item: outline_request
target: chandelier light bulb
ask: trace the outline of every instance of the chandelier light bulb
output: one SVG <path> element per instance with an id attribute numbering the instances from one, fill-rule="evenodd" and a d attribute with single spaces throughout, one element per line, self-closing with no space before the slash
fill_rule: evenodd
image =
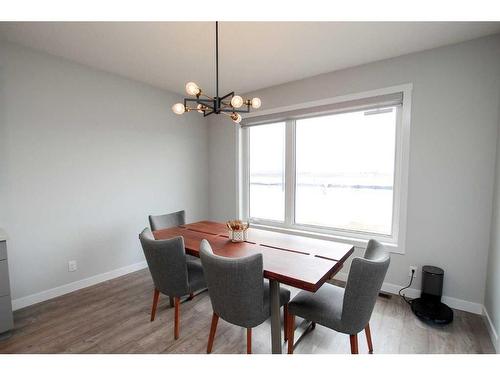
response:
<path id="1" fill-rule="evenodd" d="M 197 106 L 197 110 L 198 112 L 203 114 L 204 113 L 204 109 L 205 109 L 203 105 L 202 104 L 198 104 Z"/>
<path id="2" fill-rule="evenodd" d="M 172 106 L 172 111 L 176 114 L 180 115 L 184 113 L 186 110 L 185 106 L 181 103 L 177 103 Z"/>
<path id="3" fill-rule="evenodd" d="M 242 119 L 241 115 L 238 113 L 234 113 L 234 111 L 231 115 L 231 119 L 236 123 L 240 123 Z"/>
<path id="4" fill-rule="evenodd" d="M 186 91 L 188 95 L 196 96 L 201 93 L 201 90 L 196 83 L 192 82 L 188 82 L 185 87 Z"/>
<path id="5" fill-rule="evenodd" d="M 261 107 L 261 99 L 257 97 L 251 100 L 251 104 L 252 108 L 257 109 Z"/>
<path id="6" fill-rule="evenodd" d="M 240 108 L 243 104 L 243 98 L 241 96 L 235 95 L 237 96 L 233 96 L 233 98 L 231 100 L 231 105 L 235 108 Z"/>

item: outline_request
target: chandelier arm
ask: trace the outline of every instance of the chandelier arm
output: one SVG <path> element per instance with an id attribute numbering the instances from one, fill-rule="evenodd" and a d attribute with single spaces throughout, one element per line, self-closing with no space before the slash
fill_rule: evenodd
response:
<path id="1" fill-rule="evenodd" d="M 228 98 L 232 98 L 234 95 L 234 91 L 233 91 L 220 98 L 219 97 L 219 101 L 221 108 L 225 108 L 222 106 L 226 106 L 228 108 L 233 108 L 233 107 L 230 102 L 225 102 L 224 99 Z"/>
<path id="2" fill-rule="evenodd" d="M 215 110 L 214 100 L 212 99 L 208 100 L 202 99 L 184 98 L 184 105 L 187 109 L 188 107 L 187 103 L 194 103 L 201 104 L 213 110 Z M 195 108 L 191 108 L 189 109 L 193 109 Z"/>
<path id="3" fill-rule="evenodd" d="M 198 97 L 201 96 L 202 96 L 208 99 L 212 100 L 216 99 L 207 95 L 202 92 L 201 92 Z"/>
<path id="4" fill-rule="evenodd" d="M 249 108 L 245 109 L 241 109 L 231 108 L 232 109 L 226 108 L 222 108 L 220 109 L 221 113 L 249 113 L 250 111 L 250 109 Z"/>
<path id="5" fill-rule="evenodd" d="M 220 98 L 221 101 L 229 97 L 233 97 L 234 96 L 234 92 L 235 91 L 231 92 Z"/>
<path id="6" fill-rule="evenodd" d="M 213 111 L 216 109 L 212 106 L 208 105 L 202 105 L 206 108 L 203 110 L 207 110 L 209 109 Z"/>
<path id="7" fill-rule="evenodd" d="M 213 99 L 212 101 L 202 102 L 198 102 L 198 103 L 207 108 L 213 110 L 211 111 L 215 111 L 215 105 Z"/>
<path id="8" fill-rule="evenodd" d="M 206 105 L 210 105 L 214 106 L 214 100 L 212 99 L 198 99 L 195 101 L 199 104 Z"/>
<path id="9" fill-rule="evenodd" d="M 201 110 L 203 110 L 206 111 L 204 110 L 211 109 L 213 111 L 215 108 L 212 106 L 205 104 L 201 104 L 206 108 Z"/>

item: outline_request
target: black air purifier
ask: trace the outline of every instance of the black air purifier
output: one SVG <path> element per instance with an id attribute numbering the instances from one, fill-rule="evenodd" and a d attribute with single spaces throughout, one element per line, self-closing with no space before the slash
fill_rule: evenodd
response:
<path id="1" fill-rule="evenodd" d="M 453 320 L 453 310 L 441 302 L 444 275 L 444 271 L 440 268 L 426 265 L 422 267 L 422 288 L 421 297 L 411 301 L 411 308 L 414 314 L 423 321 L 427 323 L 442 324 L 450 324 Z"/>

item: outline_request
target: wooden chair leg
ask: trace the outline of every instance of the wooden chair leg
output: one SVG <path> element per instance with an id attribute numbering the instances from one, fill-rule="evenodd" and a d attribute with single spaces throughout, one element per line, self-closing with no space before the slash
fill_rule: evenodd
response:
<path id="1" fill-rule="evenodd" d="M 212 318 L 211 326 L 208 343 L 207 348 L 207 353 L 210 354 L 212 350 L 214 340 L 218 322 L 219 317 L 214 311 Z"/>
<path id="2" fill-rule="evenodd" d="M 179 338 L 180 328 L 180 298 L 178 297 L 174 297 L 175 316 L 174 327 L 174 339 L 178 339 Z"/>
<path id="3" fill-rule="evenodd" d="M 288 354 L 293 354 L 294 346 L 294 341 L 295 321 L 295 316 L 289 313 L 287 315 L 287 326 L 288 334 L 287 332 L 288 348 Z"/>
<path id="4" fill-rule="evenodd" d="M 355 335 L 350 335 L 350 342 L 351 350 L 351 354 L 358 354 L 358 343 L 357 334 L 353 334 Z"/>
<path id="5" fill-rule="evenodd" d="M 289 305 L 285 304 L 283 310 L 283 320 L 284 340 L 286 343 L 287 339 L 288 331 L 287 327 L 288 321 L 288 306 Z"/>
<path id="6" fill-rule="evenodd" d="M 252 352 L 252 328 L 247 328 L 247 354 L 251 354 Z"/>
<path id="7" fill-rule="evenodd" d="M 369 324 L 369 322 L 365 328 L 365 334 L 367 341 L 369 352 L 369 354 L 373 354 L 373 346 L 372 341 L 370 328 Z"/>
<path id="8" fill-rule="evenodd" d="M 151 317 L 150 321 L 154 321 L 157 307 L 158 302 L 159 298 L 159 290 L 155 288 L 154 290 L 153 301 L 151 312 Z"/>
<path id="9" fill-rule="evenodd" d="M 174 307 L 174 297 L 169 297 L 169 299 L 170 307 Z"/>

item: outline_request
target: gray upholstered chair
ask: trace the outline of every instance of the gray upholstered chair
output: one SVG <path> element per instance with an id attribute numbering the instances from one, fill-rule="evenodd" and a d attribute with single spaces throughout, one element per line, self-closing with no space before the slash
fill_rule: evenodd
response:
<path id="1" fill-rule="evenodd" d="M 141 233 L 139 237 L 147 262 L 155 286 L 151 316 L 151 322 L 155 317 L 160 292 L 173 298 L 175 309 L 174 338 L 178 339 L 180 328 L 180 297 L 191 294 L 198 290 L 206 288 L 206 284 L 204 276 L 203 269 L 200 264 L 186 261 L 183 237 L 177 237 L 166 240 L 155 240 L 149 228 L 145 228 Z"/>
<path id="2" fill-rule="evenodd" d="M 161 215 L 150 215 L 148 216 L 151 231 L 154 231 L 169 228 L 186 224 L 185 215 L 185 210 L 175 212 Z M 200 261 L 197 257 L 187 254 L 186 255 L 188 261 L 197 263 L 201 265 Z M 171 297 L 170 302 L 171 306 L 173 306 L 173 300 Z M 194 296 L 192 293 L 189 298 L 193 300 Z"/>
<path id="3" fill-rule="evenodd" d="M 247 329 L 247 353 L 251 354 L 251 338 L 252 328 L 258 326 L 270 317 L 270 296 L 269 283 L 263 280 L 263 261 L 262 254 L 256 254 L 241 258 L 230 258 L 218 256 L 213 253 L 208 241 L 202 240 L 200 247 L 200 255 L 206 278 L 213 311 L 213 316 L 207 349 L 207 353 L 211 353 L 219 317 L 231 323 Z M 280 305 L 285 307 L 290 298 L 290 291 L 280 288 Z"/>
<path id="4" fill-rule="evenodd" d="M 288 354 L 293 353 L 294 345 L 295 315 L 337 331 L 350 335 L 351 353 L 358 354 L 358 345 L 357 334 L 364 329 L 368 343 L 369 353 L 373 353 L 369 321 L 390 262 L 389 254 L 383 245 L 374 240 L 369 240 L 364 256 L 353 259 L 345 289 L 331 284 L 325 284 L 315 293 L 301 292 L 289 303 L 287 320 L 288 330 Z"/>
<path id="5" fill-rule="evenodd" d="M 161 215 L 149 215 L 149 220 L 150 226 L 152 231 L 173 227 L 185 224 L 185 211 L 183 210 L 167 214 Z"/>

